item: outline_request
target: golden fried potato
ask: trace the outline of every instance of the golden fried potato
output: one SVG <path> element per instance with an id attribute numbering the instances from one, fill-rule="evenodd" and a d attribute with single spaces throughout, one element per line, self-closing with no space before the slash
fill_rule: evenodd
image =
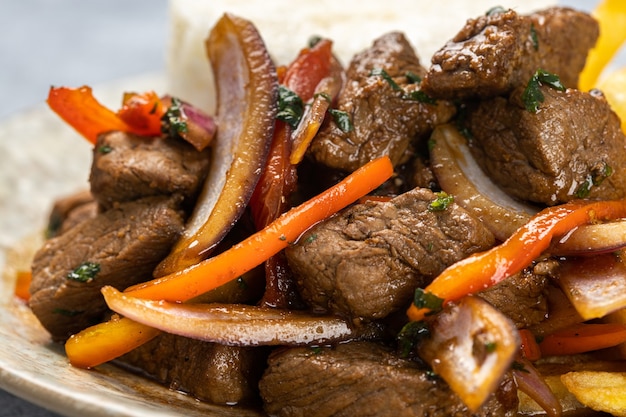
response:
<path id="1" fill-rule="evenodd" d="M 583 404 L 597 411 L 607 412 L 619 417 L 626 417 L 626 372 L 586 371 L 568 372 L 561 376 L 561 380 L 567 389 Z"/>

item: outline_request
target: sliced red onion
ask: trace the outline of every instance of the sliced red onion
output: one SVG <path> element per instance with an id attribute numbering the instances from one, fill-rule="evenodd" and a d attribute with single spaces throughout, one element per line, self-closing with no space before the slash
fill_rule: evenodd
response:
<path id="1" fill-rule="evenodd" d="M 537 208 L 518 202 L 504 192 L 483 172 L 474 159 L 471 154 L 466 140 L 452 124 L 437 126 L 431 137 L 433 145 L 430 152 L 432 168 L 442 189 L 449 194 L 454 196 L 455 202 L 473 214 L 485 224 L 498 240 L 503 241 L 524 224 L 537 212 Z"/>
<path id="2" fill-rule="evenodd" d="M 576 255 L 594 255 L 604 253 L 614 252 L 622 248 L 626 247 L 626 220 L 619 220 L 612 222 L 584 225 L 576 228 L 553 243 L 549 251 L 551 254 L 559 256 Z"/>
<path id="3" fill-rule="evenodd" d="M 475 412 L 498 386 L 504 375 L 509 370 L 520 345 L 520 338 L 513 322 L 487 302 L 478 297 L 469 296 L 460 300 L 458 304 L 450 304 L 440 313 L 434 317 L 430 327 L 432 337 L 419 346 L 419 355 L 431 365 L 435 373 L 443 378 L 471 411 Z"/>
<path id="4" fill-rule="evenodd" d="M 163 331 L 195 339 L 229 345 L 242 346 L 277 345 L 314 345 L 342 341 L 357 337 L 357 333 L 347 321 L 334 317 L 319 317 L 301 312 L 236 304 L 183 304 L 160 301 L 152 301 L 129 296 L 111 287 L 107 286 L 102 288 L 102 292 L 109 307 L 114 311 L 132 320 Z"/>
<path id="5" fill-rule="evenodd" d="M 513 374 L 519 390 L 523 392 L 538 404 L 545 412 L 548 417 L 559 417 L 562 413 L 562 408 L 561 404 L 543 378 L 536 369 L 529 361 L 519 355 L 516 359 L 516 365 L 513 370 Z"/>
<path id="6" fill-rule="evenodd" d="M 216 123 L 212 116 L 208 115 L 198 108 L 189 103 L 180 100 L 176 100 L 180 113 L 179 117 L 185 122 L 186 130 L 178 132 L 178 135 L 193 146 L 200 152 L 210 145 L 216 133 L 217 129 Z M 172 105 L 172 97 L 165 95 L 162 100 L 168 108 Z"/>
<path id="7" fill-rule="evenodd" d="M 557 273 L 557 282 L 569 300 L 583 319 L 588 320 L 603 317 L 608 314 L 626 307 L 626 266 L 621 258 L 611 253 L 588 257 L 571 258 L 562 261 Z"/>

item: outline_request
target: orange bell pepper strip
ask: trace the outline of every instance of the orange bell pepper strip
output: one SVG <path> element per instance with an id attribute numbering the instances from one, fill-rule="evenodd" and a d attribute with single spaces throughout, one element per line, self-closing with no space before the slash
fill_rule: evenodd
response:
<path id="1" fill-rule="evenodd" d="M 616 323 L 596 323 L 592 324 L 582 323 L 555 332 L 545 336 L 539 344 L 539 347 L 543 356 L 560 355 L 567 355 L 583 353 L 616 346 L 626 342 L 626 324 Z"/>
<path id="2" fill-rule="evenodd" d="M 620 48 L 626 39 L 626 3 L 622 0 L 604 0 L 592 11 L 592 16 L 597 19 L 600 27 L 600 35 L 595 47 L 588 54 L 585 67 L 579 77 L 579 89 L 582 91 L 588 91 L 595 87 L 601 74 L 604 69 Z"/>
<path id="3" fill-rule="evenodd" d="M 160 125 L 160 119 L 164 112 L 162 103 L 153 101 L 157 94 L 152 93 L 127 95 L 125 106 L 117 113 L 109 109 L 96 100 L 90 87 L 84 86 L 78 88 L 60 87 L 51 87 L 47 100 L 49 107 L 86 139 L 94 145 L 99 134 L 110 131 L 120 131 L 134 133 L 145 136 L 157 136 L 161 134 Z"/>
<path id="4" fill-rule="evenodd" d="M 14 294 L 19 298 L 25 301 L 28 301 L 30 297 L 30 286 L 32 279 L 32 273 L 29 271 L 16 271 L 16 278 Z"/>
<path id="5" fill-rule="evenodd" d="M 235 279 L 263 262 L 297 240 L 301 234 L 318 222 L 330 216 L 373 190 L 393 175 L 393 165 L 388 157 L 384 156 L 368 163 L 319 195 L 285 213 L 265 228 L 224 252 L 185 269 L 149 282 L 128 288 L 126 292 L 131 296 L 156 300 L 177 301 L 186 301 Z M 141 345 L 156 335 L 146 326 L 125 318 L 104 322 L 86 329 L 68 339 L 65 346 L 66 352 L 71 364 L 79 367 L 90 368 L 113 359 Z"/>
<path id="6" fill-rule="evenodd" d="M 452 265 L 445 270 L 430 284 L 424 290 L 424 294 L 434 296 L 445 303 L 493 286 L 526 267 L 543 252 L 548 248 L 553 237 L 562 235 L 580 225 L 592 222 L 621 218 L 626 216 L 626 199 L 611 201 L 585 201 L 579 200 L 557 206 L 547 208 L 537 214 L 527 223 L 521 227 L 500 245 L 486 251 L 472 255 Z M 410 320 L 419 321 L 432 311 L 429 307 L 417 307 L 414 302 L 406 312 Z"/>
<path id="7" fill-rule="evenodd" d="M 99 134 L 109 131 L 130 131 L 129 125 L 125 122 L 114 112 L 106 107 L 96 100 L 92 93 L 92 89 L 87 86 L 77 88 L 59 87 L 51 87 L 47 100 L 49 107 L 78 132 L 90 142 L 95 144 Z"/>

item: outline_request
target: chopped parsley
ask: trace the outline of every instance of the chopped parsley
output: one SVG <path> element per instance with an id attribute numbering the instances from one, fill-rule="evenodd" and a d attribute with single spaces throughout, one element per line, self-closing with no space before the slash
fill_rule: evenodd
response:
<path id="1" fill-rule="evenodd" d="M 602 168 L 597 172 L 588 174 L 585 179 L 580 185 L 574 193 L 575 197 L 580 198 L 587 198 L 590 193 L 592 188 L 599 185 L 608 177 L 612 175 L 613 171 L 612 167 L 605 163 Z"/>
<path id="2" fill-rule="evenodd" d="M 88 282 L 94 279 L 96 275 L 100 272 L 100 264 L 95 263 L 91 262 L 84 262 L 72 271 L 67 274 L 66 278 L 70 280 L 81 282 Z"/>
<path id="3" fill-rule="evenodd" d="M 427 308 L 433 312 L 437 312 L 441 310 L 443 306 L 443 299 L 429 292 L 425 292 L 422 288 L 418 288 L 415 290 L 413 303 L 418 309 Z"/>
<path id="4" fill-rule="evenodd" d="M 442 211 L 446 210 L 454 201 L 454 196 L 450 195 L 443 191 L 435 193 L 436 199 L 431 202 L 428 207 L 429 211 L 435 212 Z"/>
<path id="5" fill-rule="evenodd" d="M 539 42 L 537 32 L 535 27 L 534 24 L 531 24 L 530 33 L 530 37 L 535 51 L 538 51 L 539 47 Z"/>
<path id="6" fill-rule="evenodd" d="M 107 154 L 113 151 L 113 149 L 110 145 L 106 144 L 102 144 L 104 145 L 99 146 L 97 150 L 99 154 Z"/>
<path id="7" fill-rule="evenodd" d="M 402 98 L 428 104 L 436 104 L 436 100 L 420 90 L 414 91 L 408 93 L 394 81 L 392 77 L 382 68 L 376 68 L 370 71 L 370 76 L 380 76 L 387 82 L 394 91 L 402 91 Z M 419 76 L 411 72 L 407 72 L 405 75 L 411 84 L 420 83 L 421 79 Z"/>
<path id="8" fill-rule="evenodd" d="M 497 342 L 488 342 L 486 343 L 485 344 L 485 351 L 488 353 L 494 353 L 497 347 Z"/>
<path id="9" fill-rule="evenodd" d="M 177 98 L 173 97 L 170 106 L 161 119 L 161 132 L 173 136 L 177 136 L 188 132 L 188 127 L 185 114 L 184 114 L 182 101 Z"/>
<path id="10" fill-rule="evenodd" d="M 421 340 L 427 338 L 430 334 L 429 328 L 427 326 L 424 322 L 413 322 L 406 323 L 400 331 L 397 336 L 398 348 L 402 357 L 408 357 Z"/>
<path id="11" fill-rule="evenodd" d="M 484 14 L 487 16 L 493 16 L 502 13 L 506 12 L 507 10 L 501 6 L 496 6 L 486 10 L 488 11 Z"/>
<path id="12" fill-rule="evenodd" d="M 295 129 L 299 123 L 304 111 L 304 107 L 302 99 L 293 91 L 282 85 L 279 86 L 278 109 L 277 119 L 278 119 L 288 124 Z"/>
<path id="13" fill-rule="evenodd" d="M 351 120 L 348 114 L 344 111 L 336 109 L 329 109 L 328 111 L 332 116 L 334 121 L 340 129 L 344 132 L 351 132 L 354 128 Z"/>
<path id="14" fill-rule="evenodd" d="M 541 90 L 541 86 L 545 85 L 559 91 L 565 91 L 565 88 L 560 81 L 559 77 L 556 75 L 540 69 L 538 69 L 529 81 L 522 95 L 522 99 L 525 107 L 529 112 L 534 113 L 538 111 L 540 103 L 544 103 L 545 97 Z"/>

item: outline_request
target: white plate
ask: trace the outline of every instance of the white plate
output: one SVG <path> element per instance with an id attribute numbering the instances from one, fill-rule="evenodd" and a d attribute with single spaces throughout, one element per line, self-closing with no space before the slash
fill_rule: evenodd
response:
<path id="1" fill-rule="evenodd" d="M 13 297 L 15 275 L 7 272 L 0 282 L 0 387 L 18 396 L 66 416 L 231 416 L 256 416 L 256 413 L 238 408 L 211 406 L 110 365 L 105 365 L 89 371 L 70 366 L 60 345 L 52 343 L 48 335 L 26 305 Z M 0 270 L 5 270 L 6 256 L 17 242 L 43 228 L 52 202 L 55 198 L 87 187 L 91 154 L 90 145 L 43 105 L 14 117 L 0 124 Z M 140 78 L 113 83 L 94 89 L 96 97 L 109 106 L 116 107 L 124 90 L 146 91 L 150 88 L 162 93 L 162 76 L 148 75 Z"/>

